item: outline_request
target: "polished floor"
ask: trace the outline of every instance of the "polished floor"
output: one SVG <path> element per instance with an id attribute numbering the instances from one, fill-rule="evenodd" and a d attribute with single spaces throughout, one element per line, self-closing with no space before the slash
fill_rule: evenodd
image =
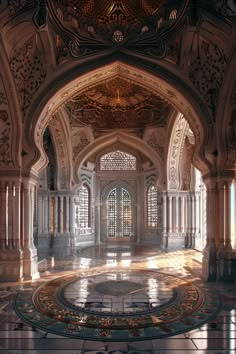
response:
<path id="1" fill-rule="evenodd" d="M 211 284 L 203 282 L 201 278 L 201 253 L 193 250 L 182 250 L 170 252 L 163 252 L 152 247 L 143 246 L 113 245 L 108 246 L 84 247 L 75 251 L 72 256 L 58 257 L 51 252 L 47 259 L 48 270 L 41 273 L 41 279 L 34 282 L 24 282 L 20 284 L 0 284 L 0 353 L 17 354 L 29 353 L 36 354 L 42 353 L 47 354 L 83 354 L 132 354 L 201 353 L 230 354 L 236 352 L 236 284 Z"/>

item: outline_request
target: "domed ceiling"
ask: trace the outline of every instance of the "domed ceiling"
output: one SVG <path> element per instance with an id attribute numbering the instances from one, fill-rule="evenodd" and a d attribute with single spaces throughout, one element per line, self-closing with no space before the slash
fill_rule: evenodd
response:
<path id="1" fill-rule="evenodd" d="M 190 0 L 102 0 L 57 0 L 48 2 L 50 22 L 53 27 L 53 31 L 56 36 L 55 40 L 60 56 L 72 55 L 74 57 L 114 48 L 118 51 L 125 48 L 129 50 L 133 47 L 135 50 L 150 51 L 161 57 L 165 56 L 167 53 L 168 44 L 171 39 L 185 23 L 185 15 L 188 10 Z"/>
<path id="2" fill-rule="evenodd" d="M 171 105 L 161 97 L 154 95 L 147 89 L 118 76 L 98 84 L 72 98 L 66 102 L 65 107 L 68 114 L 69 120 L 72 127 L 76 127 L 91 126 L 95 135 L 107 130 L 122 129 L 129 129 L 138 133 L 142 133 L 146 126 L 166 126 L 171 110 Z"/>

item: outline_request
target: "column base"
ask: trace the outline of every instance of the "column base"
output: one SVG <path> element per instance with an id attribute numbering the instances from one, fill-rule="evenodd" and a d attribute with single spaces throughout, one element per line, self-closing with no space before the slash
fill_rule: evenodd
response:
<path id="1" fill-rule="evenodd" d="M 216 281 L 217 277 L 217 267 L 216 250 L 214 249 L 205 248 L 203 251 L 202 273 L 202 276 L 204 280 L 209 281 Z"/>
<path id="2" fill-rule="evenodd" d="M 13 250 L 6 249 L 0 251 L 0 281 L 3 282 L 15 282 L 23 280 L 23 254 L 21 250 L 11 249 Z"/>
<path id="3" fill-rule="evenodd" d="M 37 251 L 35 247 L 31 248 L 24 248 L 23 251 L 23 279 L 26 280 L 32 280 L 39 279 L 40 277 L 40 275 L 38 271 L 38 262 Z"/>
<path id="4" fill-rule="evenodd" d="M 233 253 L 230 251 L 224 250 L 224 252 L 219 252 L 217 255 L 217 280 L 223 281 L 226 282 L 235 282 L 235 268 L 234 264 Z"/>

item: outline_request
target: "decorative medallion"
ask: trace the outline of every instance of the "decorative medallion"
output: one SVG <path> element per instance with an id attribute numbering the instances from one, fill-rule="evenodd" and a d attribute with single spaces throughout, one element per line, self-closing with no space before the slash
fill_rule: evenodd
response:
<path id="1" fill-rule="evenodd" d="M 144 340 L 167 337 L 192 330 L 201 326 L 214 317 L 220 311 L 220 299 L 218 294 L 214 289 L 206 288 L 203 284 L 199 286 L 187 281 L 164 273 L 148 270 L 119 270 L 115 269 L 103 270 L 99 268 L 55 279 L 42 284 L 34 293 L 21 291 L 15 298 L 14 307 L 17 314 L 20 318 L 31 326 L 38 328 L 44 331 L 67 337 L 93 340 L 122 341 Z"/>

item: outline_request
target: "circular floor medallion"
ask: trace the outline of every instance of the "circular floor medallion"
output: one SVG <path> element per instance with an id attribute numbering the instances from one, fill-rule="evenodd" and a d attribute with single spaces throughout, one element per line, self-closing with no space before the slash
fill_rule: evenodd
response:
<path id="1" fill-rule="evenodd" d="M 91 270 L 58 278 L 44 283 L 33 292 L 20 292 L 16 297 L 14 303 L 15 311 L 24 321 L 37 328 L 60 335 L 76 338 L 94 340 L 119 341 L 126 341 L 143 340 L 167 337 L 191 330 L 202 325 L 216 315 L 220 309 L 220 299 L 218 293 L 204 286 L 199 287 L 190 282 L 167 274 L 151 270 L 124 270 L 111 269 L 107 270 Z"/>

